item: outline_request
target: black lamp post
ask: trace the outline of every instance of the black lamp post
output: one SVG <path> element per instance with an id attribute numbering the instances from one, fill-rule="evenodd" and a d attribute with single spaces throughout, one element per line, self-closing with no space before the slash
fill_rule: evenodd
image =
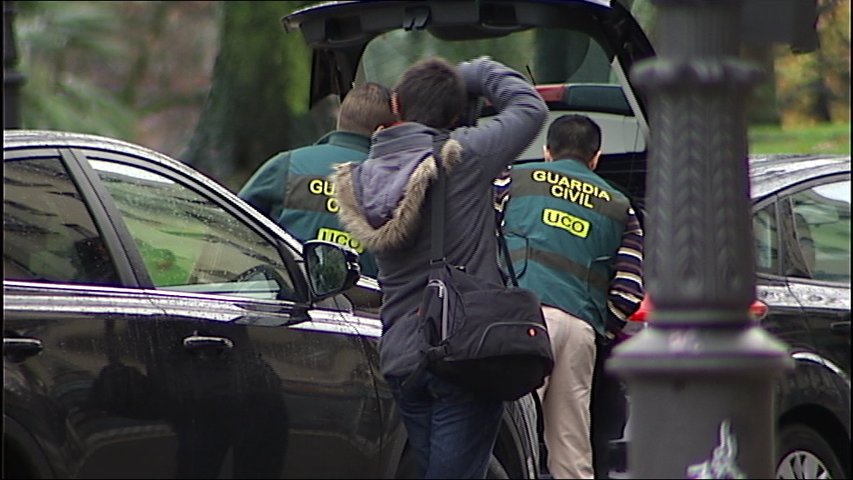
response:
<path id="1" fill-rule="evenodd" d="M 794 364 L 785 346 L 752 321 L 747 311 L 755 295 L 754 263 L 747 155 L 746 100 L 761 76 L 758 70 L 738 58 L 745 35 L 752 41 L 774 42 L 787 31 L 785 41 L 801 43 L 803 27 L 792 25 L 750 29 L 750 25 L 800 19 L 782 14 L 809 4 L 810 0 L 653 0 L 658 8 L 658 56 L 636 65 L 630 74 L 635 84 L 648 94 L 649 123 L 652 134 L 648 158 L 645 285 L 655 307 L 646 330 L 615 349 L 607 367 L 625 380 L 630 394 L 632 431 L 628 451 L 628 472 L 633 478 L 773 478 L 774 447 L 773 385 L 778 375 Z"/>

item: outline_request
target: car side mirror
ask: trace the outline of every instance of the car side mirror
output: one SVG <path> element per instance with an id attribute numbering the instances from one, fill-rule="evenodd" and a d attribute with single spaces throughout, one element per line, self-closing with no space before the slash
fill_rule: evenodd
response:
<path id="1" fill-rule="evenodd" d="M 360 276 L 360 270 L 357 253 L 338 244 L 319 240 L 311 240 L 304 243 L 303 247 L 306 269 L 312 300 L 317 301 L 334 295 L 344 291 L 355 285 Z"/>

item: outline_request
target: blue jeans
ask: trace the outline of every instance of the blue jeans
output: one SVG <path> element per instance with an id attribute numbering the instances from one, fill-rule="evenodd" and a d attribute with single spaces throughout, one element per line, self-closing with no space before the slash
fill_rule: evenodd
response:
<path id="1" fill-rule="evenodd" d="M 421 477 L 426 479 L 449 478 L 458 479 L 485 478 L 490 456 L 496 440 L 503 410 L 503 402 L 477 398 L 472 393 L 438 378 L 428 372 L 424 372 L 403 390 L 400 386 L 406 377 L 386 377 L 390 386 L 408 434 L 409 443 L 416 456 Z"/>

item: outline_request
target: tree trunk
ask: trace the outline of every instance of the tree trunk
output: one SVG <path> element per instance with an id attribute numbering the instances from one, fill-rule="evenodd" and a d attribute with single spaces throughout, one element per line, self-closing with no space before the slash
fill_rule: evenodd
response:
<path id="1" fill-rule="evenodd" d="M 187 149 L 181 156 L 182 160 L 218 180 L 233 190 L 237 190 L 259 164 L 279 151 L 312 142 L 317 135 L 316 128 L 295 128 L 299 123 L 315 126 L 316 122 L 300 122 L 299 117 L 306 116 L 310 60 L 310 53 L 300 34 L 286 35 L 280 22 L 281 17 L 309 2 L 272 1 L 268 2 L 222 2 L 220 48 L 215 64 L 211 88 L 200 118 Z"/>
<path id="2" fill-rule="evenodd" d="M 139 100 L 140 88 L 148 74 L 154 52 L 148 46 L 151 38 L 158 38 L 162 36 L 166 22 L 166 17 L 172 4 L 168 2 L 155 2 L 150 10 L 139 4 L 128 6 L 135 8 L 142 18 L 136 17 L 140 26 L 146 33 L 130 35 L 133 45 L 134 59 L 127 75 L 127 79 L 118 96 L 124 103 L 136 107 Z"/>

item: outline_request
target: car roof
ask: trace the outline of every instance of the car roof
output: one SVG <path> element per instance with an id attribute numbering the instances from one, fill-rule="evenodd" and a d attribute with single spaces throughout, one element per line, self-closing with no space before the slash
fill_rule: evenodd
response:
<path id="1" fill-rule="evenodd" d="M 4 150 L 25 147 L 73 147 L 102 148 L 114 150 L 136 155 L 142 155 L 152 158 L 158 162 L 172 165 L 179 163 L 163 154 L 129 142 L 117 139 L 91 134 L 63 131 L 47 130 L 5 129 L 4 134 Z"/>
<path id="2" fill-rule="evenodd" d="M 246 205 L 247 213 L 258 219 L 299 252 L 303 251 L 301 243 L 294 238 L 266 216 L 257 211 L 227 188 L 209 176 L 184 163 L 163 154 L 140 145 L 118 139 L 91 134 L 64 131 L 46 130 L 6 129 L 4 133 L 4 151 L 26 148 L 38 147 L 45 148 L 83 148 L 119 152 L 138 158 L 144 158 L 145 160 L 190 177 L 233 202 Z"/>
<path id="3" fill-rule="evenodd" d="M 136 157 L 143 157 L 147 160 L 194 178 L 219 192 L 226 191 L 230 195 L 230 191 L 212 178 L 185 164 L 166 155 L 140 145 L 118 139 L 92 134 L 64 131 L 46 130 L 9 129 L 4 131 L 4 151 L 25 147 L 64 148 L 78 148 L 100 149 L 120 152 Z"/>
<path id="4" fill-rule="evenodd" d="M 798 154 L 774 154 L 772 155 L 751 155 L 749 161 L 751 192 L 752 198 L 756 200 L 781 189 L 804 181 L 840 173 L 851 173 L 851 157 L 847 155 L 820 155 Z"/>

